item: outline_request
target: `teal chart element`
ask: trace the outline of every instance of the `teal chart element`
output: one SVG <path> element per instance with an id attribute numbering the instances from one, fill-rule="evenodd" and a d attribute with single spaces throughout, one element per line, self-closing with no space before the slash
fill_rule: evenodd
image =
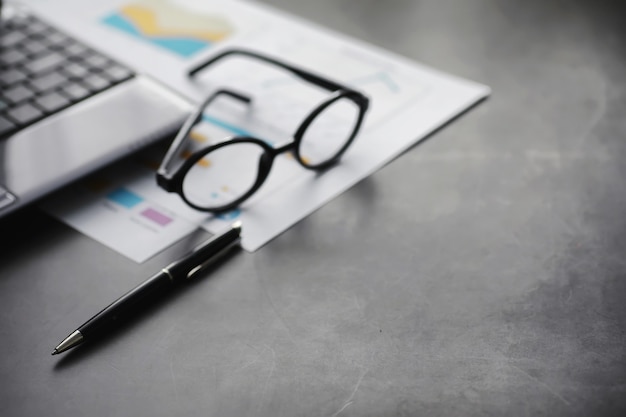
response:
<path id="1" fill-rule="evenodd" d="M 102 21 L 103 23 L 142 40 L 153 44 L 176 54 L 182 57 L 187 58 L 192 56 L 207 47 L 211 46 L 211 42 L 204 40 L 189 38 L 164 37 L 148 35 L 141 32 L 130 20 L 118 13 L 115 13 L 106 17 Z"/>
<path id="2" fill-rule="evenodd" d="M 175 54 L 180 57 L 187 58 L 207 48 L 228 38 L 234 33 L 235 29 L 228 19 L 219 14 L 198 12 L 181 6 L 170 0 L 133 0 L 102 19 L 101 23 L 109 27 L 131 36 L 144 42 Z"/>

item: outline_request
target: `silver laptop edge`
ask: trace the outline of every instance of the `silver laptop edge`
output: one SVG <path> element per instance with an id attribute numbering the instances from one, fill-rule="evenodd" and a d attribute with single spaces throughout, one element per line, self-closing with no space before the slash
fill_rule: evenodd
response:
<path id="1" fill-rule="evenodd" d="M 145 75 L 140 74 L 49 117 L 5 139 L 0 142 L 0 218 L 76 179 L 158 140 L 174 134 L 191 110 L 193 105 L 171 90 Z M 3 14 L 9 6 L 5 4 Z"/>

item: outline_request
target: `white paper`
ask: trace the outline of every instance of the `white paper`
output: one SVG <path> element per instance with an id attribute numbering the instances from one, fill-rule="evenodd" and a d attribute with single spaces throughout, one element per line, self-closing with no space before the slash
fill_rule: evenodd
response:
<path id="1" fill-rule="evenodd" d="M 433 131 L 489 94 L 488 87 L 448 75 L 270 8 L 240 1 L 138 0 L 95 2 L 60 0 L 37 4 L 37 10 L 68 31 L 122 62 L 162 82 L 193 102 L 199 102 L 217 88 L 229 87 L 253 97 L 252 107 L 245 110 L 229 104 L 217 104 L 198 129 L 199 134 L 213 141 L 241 133 L 257 136 L 269 143 L 278 144 L 288 142 L 297 126 L 323 95 L 302 81 L 280 70 L 242 58 L 229 59 L 204 71 L 193 81 L 186 76 L 186 70 L 223 49 L 235 47 L 262 52 L 348 85 L 368 96 L 371 102 L 362 131 L 339 164 L 321 175 L 303 168 L 287 155 L 280 156 L 264 186 L 238 210 L 216 217 L 190 209 L 178 196 L 167 193 L 156 186 L 154 172 L 135 162 L 99 174 L 102 178 L 117 177 L 109 188 L 91 195 L 84 184 L 69 189 L 44 205 L 50 212 L 82 232 L 141 262 L 197 227 L 216 232 L 235 219 L 243 220 L 243 249 L 254 251 L 298 221 L 388 162 Z M 194 36 L 190 29 L 208 27 L 216 32 L 198 36 L 218 36 L 214 42 L 190 43 L 180 50 L 158 37 L 157 29 L 185 40 Z M 140 199 L 142 206 L 130 209 L 113 200 L 125 196 L 124 190 Z M 151 36 L 133 34 L 125 26 L 130 16 L 143 24 Z M 141 154 L 154 168 L 162 155 L 151 149 L 152 155 Z M 189 25 L 178 26 L 190 12 L 195 17 Z M 155 29 L 150 26 L 151 16 L 161 25 Z M 156 211 L 147 217 L 143 212 L 149 209 Z M 163 214 L 171 220 L 167 223 L 157 214 Z M 128 231 L 119 237 L 119 228 Z M 118 208 L 116 216 L 110 206 Z M 121 188 L 120 194 L 109 194 Z"/>

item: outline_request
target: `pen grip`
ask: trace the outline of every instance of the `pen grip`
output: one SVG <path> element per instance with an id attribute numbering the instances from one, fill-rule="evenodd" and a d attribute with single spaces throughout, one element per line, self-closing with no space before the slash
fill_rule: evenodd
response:
<path id="1" fill-rule="evenodd" d="M 161 271 L 129 291 L 106 307 L 77 329 L 86 337 L 94 336 L 109 331 L 124 321 L 133 316 L 136 312 L 144 309 L 149 304 L 173 289 L 174 285 L 173 281 L 170 276 L 165 271 Z"/>
<path id="2" fill-rule="evenodd" d="M 239 239 L 240 231 L 237 229 L 231 229 L 225 233 L 215 236 L 206 242 L 198 246 L 186 257 L 167 266 L 165 269 L 169 270 L 175 281 L 184 281 L 189 277 L 189 273 L 195 268 L 202 265 L 230 246 Z"/>

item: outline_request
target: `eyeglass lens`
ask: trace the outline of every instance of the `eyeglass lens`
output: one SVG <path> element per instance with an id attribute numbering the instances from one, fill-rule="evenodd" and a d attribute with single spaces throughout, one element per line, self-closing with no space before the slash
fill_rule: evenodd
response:
<path id="1" fill-rule="evenodd" d="M 241 142 L 233 141 L 208 153 L 188 170 L 183 179 L 182 190 L 187 201 L 196 206 L 207 209 L 211 209 L 231 204 L 245 195 L 255 184 L 258 177 L 260 160 L 265 151 L 263 147 L 252 142 Z M 312 167 L 334 159 L 352 137 L 359 119 L 360 109 L 355 102 L 343 96 L 327 104 L 310 122 L 302 134 L 299 149 L 300 158 L 303 165 Z"/>
<path id="2" fill-rule="evenodd" d="M 341 150 L 354 133 L 359 116 L 360 109 L 355 102 L 349 99 L 343 97 L 334 101 L 322 110 L 307 127 L 302 136 L 299 146 L 299 153 L 303 164 L 310 166 L 314 166 L 322 164 L 334 158 Z"/>
<path id="3" fill-rule="evenodd" d="M 258 175 L 259 162 L 264 151 L 262 147 L 253 143 L 233 143 L 217 149 L 206 155 L 192 166 L 185 176 L 182 185 L 184 195 L 189 202 L 197 206 L 207 208 L 218 207 L 229 204 L 240 198 L 253 187 Z"/>

